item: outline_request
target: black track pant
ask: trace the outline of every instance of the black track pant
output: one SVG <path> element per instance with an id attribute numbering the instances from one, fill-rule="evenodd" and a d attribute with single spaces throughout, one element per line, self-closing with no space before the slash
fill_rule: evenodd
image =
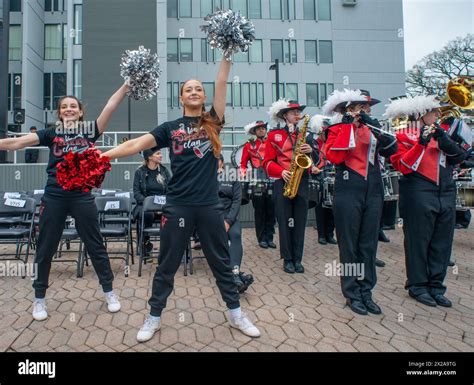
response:
<path id="1" fill-rule="evenodd" d="M 229 229 L 228 234 L 229 243 L 230 263 L 231 268 L 237 266 L 240 268 L 242 261 L 243 256 L 242 235 L 242 227 L 240 221 L 236 220 Z"/>
<path id="2" fill-rule="evenodd" d="M 319 238 L 324 238 L 326 239 L 333 236 L 335 227 L 334 222 L 334 218 L 332 209 L 330 208 L 323 207 L 321 200 L 315 207 L 315 212 L 317 229 Z"/>
<path id="3" fill-rule="evenodd" d="M 67 216 L 71 215 L 75 222 L 75 226 L 78 233 L 84 244 L 104 292 L 108 292 L 112 290 L 112 283 L 114 278 L 109 259 L 100 231 L 98 219 L 98 212 L 92 195 L 85 197 L 73 199 L 61 199 L 55 198 L 45 195 L 42 200 L 40 211 L 38 246 L 35 259 L 35 263 L 37 263 L 38 273 L 37 279 L 33 283 L 36 298 L 44 298 L 48 286 L 50 270 L 53 256 L 56 252 L 61 239 Z"/>
<path id="4" fill-rule="evenodd" d="M 368 181 L 359 175 L 351 172 L 345 171 L 349 177 L 344 180 L 342 172 L 338 171 L 336 177 L 334 203 L 333 209 L 341 263 L 344 267 L 343 273 L 351 273 L 341 276 L 341 289 L 345 298 L 355 300 L 370 299 L 377 280 L 375 266 L 375 260 L 377 251 L 379 227 L 383 204 L 383 199 L 380 174 L 369 175 Z M 363 266 L 363 276 L 358 274 L 362 272 Z"/>
<path id="5" fill-rule="evenodd" d="M 396 222 L 396 217 L 398 200 L 392 200 L 390 201 L 384 201 L 383 207 L 382 222 L 381 220 L 382 226 L 394 226 Z"/>
<path id="6" fill-rule="evenodd" d="M 452 249 L 455 219 L 455 193 L 454 189 L 446 191 L 439 190 L 434 184 L 417 178 L 401 178 L 400 183 L 400 215 L 403 220 L 405 255 L 407 276 L 407 280 L 405 288 L 415 295 L 426 293 L 433 295 L 445 293 L 446 288 L 443 284 L 446 274 L 448 264 Z"/>
<path id="7" fill-rule="evenodd" d="M 275 209 L 279 230 L 280 255 L 286 262 L 301 263 L 303 255 L 305 233 L 308 211 L 308 177 L 303 177 L 300 184 L 297 196 L 293 200 L 283 196 L 285 182 L 281 179 L 274 182 L 274 195 Z"/>
<path id="8" fill-rule="evenodd" d="M 229 309 L 234 309 L 240 306 L 238 293 L 233 278 L 229 255 L 228 236 L 225 230 L 223 209 L 220 204 L 208 206 L 181 206 L 166 204 L 163 209 L 162 224 L 160 238 L 160 247 L 159 264 L 155 272 L 152 289 L 152 295 L 149 301 L 152 316 L 160 316 L 162 311 L 166 306 L 166 302 L 173 289 L 174 283 L 174 277 L 180 265 L 184 251 L 195 228 L 201 243 L 203 252 L 214 276 L 222 297 Z"/>
<path id="9" fill-rule="evenodd" d="M 275 232 L 274 228 L 275 224 L 275 213 L 273 200 L 272 195 L 268 195 L 266 192 L 261 195 L 252 197 L 252 202 L 254 209 L 256 234 L 258 242 L 268 242 L 273 241 L 273 237 Z"/>

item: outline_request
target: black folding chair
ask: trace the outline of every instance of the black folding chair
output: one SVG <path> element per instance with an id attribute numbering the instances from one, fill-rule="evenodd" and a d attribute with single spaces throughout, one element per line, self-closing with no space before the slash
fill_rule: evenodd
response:
<path id="1" fill-rule="evenodd" d="M 53 262 L 72 262 L 76 263 L 77 267 L 76 276 L 79 278 L 83 276 L 83 265 L 85 257 L 85 249 L 77 231 L 73 225 L 74 222 L 72 218 L 68 217 L 65 222 L 65 227 L 62 234 L 58 249 L 52 261 Z M 64 259 L 63 255 L 76 253 L 76 251 L 70 249 L 73 244 L 78 244 L 77 259 Z M 64 246 L 66 246 L 66 250 L 64 250 Z"/>
<path id="2" fill-rule="evenodd" d="M 104 196 L 97 196 L 95 200 L 99 215 L 100 230 L 107 249 L 109 243 L 123 243 L 125 238 L 126 248 L 125 257 L 109 257 L 112 259 L 121 259 L 125 261 L 125 276 L 128 277 L 129 271 L 129 258 L 133 253 L 130 235 L 131 233 L 131 199 L 126 197 Z M 116 216 L 119 218 L 124 217 L 127 219 L 125 223 L 121 221 L 118 223 L 105 223 L 103 219 L 113 217 L 111 216 Z M 109 255 L 122 255 L 125 253 L 118 251 L 111 251 L 107 250 Z M 83 269 L 84 263 L 87 263 L 87 250 L 85 250 L 81 272 Z"/>
<path id="3" fill-rule="evenodd" d="M 34 228 L 35 206 L 35 200 L 22 195 L 20 198 L 9 198 L 0 200 L 0 215 L 6 218 L 19 218 L 14 220 L 9 227 L 3 226 L 0 230 L 0 243 L 5 244 L 12 244 L 16 245 L 15 253 L 1 253 L 2 260 L 19 260 L 26 264 L 29 256 Z M 26 250 L 24 254 L 24 259 L 21 258 L 23 249 L 26 245 Z"/>
<path id="4" fill-rule="evenodd" d="M 0 216 L 0 227 L 9 228 L 22 222 L 22 220 L 23 216 Z M 8 198 L 15 199 L 21 199 L 29 196 L 27 194 L 25 191 L 10 192 L 4 191 L 0 191 L 0 199 L 4 200 Z"/>

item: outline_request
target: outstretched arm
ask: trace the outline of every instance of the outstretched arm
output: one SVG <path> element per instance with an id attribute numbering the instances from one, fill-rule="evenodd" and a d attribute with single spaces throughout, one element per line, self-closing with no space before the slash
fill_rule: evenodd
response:
<path id="1" fill-rule="evenodd" d="M 0 142 L 0 150 L 9 151 L 13 151 L 21 149 L 26 147 L 30 147 L 38 145 L 40 143 L 38 135 L 35 133 L 31 133 L 21 137 L 1 139 Z"/>
<path id="2" fill-rule="evenodd" d="M 106 152 L 101 155 L 104 156 L 108 156 L 111 160 L 125 157 L 134 155 L 139 153 L 142 151 L 156 146 L 157 144 L 154 136 L 150 134 L 146 134 L 134 139 L 126 141 L 115 148 Z"/>
<path id="3" fill-rule="evenodd" d="M 106 105 L 97 119 L 97 123 L 99 131 L 102 134 L 106 129 L 111 118 L 113 114 L 119 106 L 125 97 L 130 87 L 125 83 L 111 96 Z"/>
<path id="4" fill-rule="evenodd" d="M 225 110 L 227 98 L 227 83 L 230 71 L 231 66 L 232 64 L 223 57 L 220 65 L 215 84 L 215 96 L 213 102 L 213 106 L 216 113 L 221 122 L 224 117 Z"/>

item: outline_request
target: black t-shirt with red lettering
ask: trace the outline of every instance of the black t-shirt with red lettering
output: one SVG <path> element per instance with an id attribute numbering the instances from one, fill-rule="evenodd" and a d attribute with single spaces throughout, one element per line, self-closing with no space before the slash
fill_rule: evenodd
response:
<path id="1" fill-rule="evenodd" d="M 67 191 L 58 185 L 56 175 L 56 168 L 59 163 L 63 161 L 64 156 L 69 152 L 81 152 L 91 147 L 101 135 L 98 129 L 96 121 L 90 126 L 85 125 L 79 128 L 68 130 L 59 128 L 52 128 L 40 130 L 36 133 L 39 138 L 39 145 L 49 147 L 50 150 L 47 171 L 48 178 L 45 190 L 45 194 L 57 197 L 75 198 L 89 195 L 91 193 L 86 193 L 80 190 Z"/>
<path id="2" fill-rule="evenodd" d="M 165 122 L 150 132 L 155 138 L 158 148 L 169 148 L 172 176 L 167 188 L 167 203 L 186 206 L 211 205 L 219 203 L 218 192 L 218 182 L 217 178 L 218 162 L 213 153 L 213 147 L 203 128 L 197 127 L 200 118 L 184 116 L 174 121 Z M 213 107 L 210 112 L 211 116 L 217 117 Z"/>

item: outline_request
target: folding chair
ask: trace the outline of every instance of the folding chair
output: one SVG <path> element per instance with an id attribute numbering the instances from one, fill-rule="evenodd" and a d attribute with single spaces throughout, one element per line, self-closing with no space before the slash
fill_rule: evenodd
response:
<path id="1" fill-rule="evenodd" d="M 16 225 L 22 222 L 22 216 L 14 216 L 10 217 L 9 216 L 5 217 L 0 217 L 0 227 L 9 228 L 14 225 Z M 11 192 L 1 191 L 0 194 L 0 199 L 4 200 L 8 198 L 15 199 L 21 199 L 27 196 L 26 192 L 22 191 L 15 192 Z"/>
<path id="2" fill-rule="evenodd" d="M 73 262 L 77 264 L 76 272 L 76 276 L 79 278 L 83 276 L 83 265 L 85 249 L 77 231 L 73 225 L 72 227 L 73 222 L 72 218 L 68 217 L 65 222 L 65 227 L 62 234 L 58 249 L 52 261 L 53 262 Z M 71 250 L 71 245 L 78 243 L 77 259 L 64 259 L 63 256 L 64 253 L 75 253 L 75 251 Z M 63 250 L 64 246 L 66 246 L 66 251 Z"/>
<path id="3" fill-rule="evenodd" d="M 99 215 L 100 230 L 107 249 L 109 243 L 124 243 L 124 238 L 127 246 L 126 249 L 125 257 L 111 257 L 111 259 L 121 259 L 125 261 L 125 276 L 128 277 L 129 269 L 129 256 L 133 253 L 132 248 L 130 235 L 131 231 L 131 199 L 126 197 L 104 196 L 97 196 L 95 200 Z M 105 224 L 104 219 L 114 216 L 121 217 L 125 216 L 127 220 L 126 223 Z M 83 270 L 84 263 L 87 263 L 87 250 L 85 250 L 81 271 Z M 123 255 L 123 252 L 114 252 L 107 250 L 109 255 Z"/>
<path id="4" fill-rule="evenodd" d="M 2 256 L 2 260 L 19 260 L 26 264 L 29 256 L 34 228 L 35 204 L 34 199 L 23 196 L 16 198 L 12 198 L 0 199 L 0 215 L 7 217 L 5 218 L 21 218 L 13 221 L 8 228 L 4 227 L 0 229 L 0 242 L 4 244 L 15 244 L 16 248 L 15 253 L 3 253 Z M 24 255 L 24 260 L 21 259 L 23 247 L 27 246 Z M 14 256 L 14 258 L 3 258 L 4 257 L 11 257 Z"/>

